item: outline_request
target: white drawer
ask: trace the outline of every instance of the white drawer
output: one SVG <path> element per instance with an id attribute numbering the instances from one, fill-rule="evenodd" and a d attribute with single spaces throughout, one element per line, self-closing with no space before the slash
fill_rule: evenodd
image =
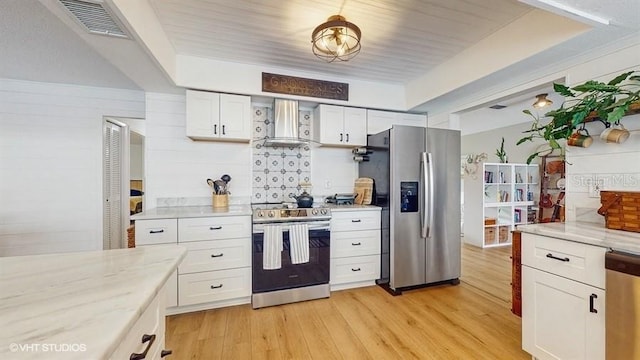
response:
<path id="1" fill-rule="evenodd" d="M 531 234 L 523 233 L 521 245 L 522 249 L 522 264 L 534 268 L 571 279 L 603 289 L 605 289 L 605 274 L 604 259 L 607 248 L 584 244 L 553 238 Z"/>
<path id="2" fill-rule="evenodd" d="M 179 306 L 184 306 L 210 302 L 251 296 L 251 267 L 226 270 L 222 270 L 199 273 L 179 275 Z"/>
<path id="3" fill-rule="evenodd" d="M 165 317 L 165 313 L 164 309 L 165 305 L 165 294 L 162 290 L 155 298 L 143 313 L 139 319 L 135 322 L 123 340 L 110 358 L 114 360 L 119 359 L 129 359 L 132 353 L 143 353 L 148 344 L 142 342 L 143 335 L 155 335 L 155 338 L 149 350 L 148 354 L 153 354 L 164 349 Z"/>
<path id="4" fill-rule="evenodd" d="M 189 218 L 178 219 L 178 242 L 227 239 L 251 237 L 251 220 L 250 216 L 227 216 L 225 217 Z"/>
<path id="5" fill-rule="evenodd" d="M 136 245 L 147 245 L 160 244 L 177 243 L 177 219 L 156 219 L 154 220 L 139 220 L 135 221 L 135 241 Z"/>
<path id="6" fill-rule="evenodd" d="M 379 255 L 381 250 L 380 234 L 380 230 L 365 230 L 363 231 L 333 232 L 331 234 L 331 258 L 370 255 Z"/>
<path id="7" fill-rule="evenodd" d="M 370 255 L 368 256 L 352 257 L 331 259 L 331 268 L 330 283 L 333 285 L 354 282 L 373 280 L 380 278 L 380 255 Z"/>
<path id="8" fill-rule="evenodd" d="M 179 274 L 183 274 L 208 271 L 228 269 L 251 266 L 251 242 L 250 238 L 242 238 L 238 239 L 205 241 L 190 242 L 183 244 L 188 250 L 185 258 L 178 268 Z"/>
<path id="9" fill-rule="evenodd" d="M 381 225 L 380 220 L 380 211 L 354 211 L 345 212 L 342 211 L 338 212 L 333 212 L 331 222 L 331 231 L 348 231 L 367 230 L 380 229 Z"/>

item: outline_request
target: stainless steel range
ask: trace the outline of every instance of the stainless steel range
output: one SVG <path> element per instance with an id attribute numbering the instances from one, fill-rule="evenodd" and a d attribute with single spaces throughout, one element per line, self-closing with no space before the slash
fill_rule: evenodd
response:
<path id="1" fill-rule="evenodd" d="M 252 305 L 253 309 L 269 306 L 314 299 L 329 297 L 330 293 L 329 283 L 330 273 L 330 227 L 331 211 L 325 207 L 303 208 L 287 207 L 281 204 L 254 204 L 253 208 L 252 281 Z"/>

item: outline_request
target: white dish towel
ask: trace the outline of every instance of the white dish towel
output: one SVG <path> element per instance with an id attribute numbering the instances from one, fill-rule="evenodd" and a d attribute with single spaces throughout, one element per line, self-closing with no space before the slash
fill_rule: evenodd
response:
<path id="1" fill-rule="evenodd" d="M 290 244 L 290 255 L 292 264 L 298 264 L 305 263 L 309 262 L 309 230 L 307 224 L 295 224 L 290 226 L 289 234 Z"/>
<path id="2" fill-rule="evenodd" d="M 264 225 L 263 252 L 263 270 L 269 270 L 280 269 L 282 265 L 281 264 L 283 245 L 283 237 L 281 225 Z"/>

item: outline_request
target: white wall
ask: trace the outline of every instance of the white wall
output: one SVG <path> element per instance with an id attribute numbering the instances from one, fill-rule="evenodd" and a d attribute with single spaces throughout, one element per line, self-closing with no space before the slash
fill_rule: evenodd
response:
<path id="1" fill-rule="evenodd" d="M 140 144 L 131 144 L 130 147 L 130 179 L 135 180 L 143 179 L 144 175 L 144 145 Z"/>
<path id="2" fill-rule="evenodd" d="M 185 96 L 154 93 L 146 93 L 146 127 L 145 150 L 146 171 L 145 184 L 145 209 L 169 205 L 191 205 L 210 203 L 211 191 L 206 182 L 207 178 L 217 179 L 224 174 L 229 174 L 232 178 L 229 187 L 231 193 L 230 202 L 243 197 L 247 202 L 251 194 L 251 147 L 249 143 L 214 142 L 210 141 L 195 141 L 186 137 L 186 113 Z M 158 199 L 174 199 L 170 201 L 158 201 Z"/>
<path id="3" fill-rule="evenodd" d="M 102 249 L 102 171 L 102 129 L 104 116 L 144 117 L 144 93 L 136 91 L 0 79 L 0 256 L 91 250 Z"/>

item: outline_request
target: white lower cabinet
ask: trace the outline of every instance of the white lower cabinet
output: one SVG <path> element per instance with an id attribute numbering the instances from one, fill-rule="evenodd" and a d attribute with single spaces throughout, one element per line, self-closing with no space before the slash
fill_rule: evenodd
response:
<path id="1" fill-rule="evenodd" d="M 239 298 L 251 295 L 251 268 L 248 267 L 233 269 L 179 275 L 179 302 L 180 306 L 185 306 Z"/>
<path id="2" fill-rule="evenodd" d="M 164 300 L 166 285 L 157 295 L 140 317 L 129 330 L 123 340 L 118 347 L 110 357 L 113 360 L 134 358 L 139 359 L 146 359 L 155 360 L 163 358 L 170 354 L 165 348 L 165 311 L 166 305 Z M 134 353 L 139 356 L 134 357 Z M 143 353 L 147 355 L 142 357 Z"/>
<path id="3" fill-rule="evenodd" d="M 136 247 L 163 245 L 177 245 L 177 234 L 178 232 L 177 219 L 153 219 L 149 220 L 135 220 L 135 241 Z M 172 308 L 178 306 L 178 296 L 177 269 L 168 279 L 166 285 L 166 308 Z"/>
<path id="4" fill-rule="evenodd" d="M 178 309 L 171 313 L 176 313 L 206 309 L 250 302 L 251 290 L 251 216 L 225 216 L 223 217 L 211 217 L 178 219 L 178 243 L 187 248 L 187 253 L 183 261 L 178 268 Z"/>
<path id="5" fill-rule="evenodd" d="M 605 359 L 605 293 L 604 284 L 601 280 L 605 270 L 603 264 L 605 248 L 523 233 L 522 243 L 522 348 L 537 359 Z M 583 266 L 586 264 L 601 264 L 598 268 Z"/>
<path id="6" fill-rule="evenodd" d="M 380 276 L 381 235 L 380 208 L 373 209 L 346 211 L 333 211 L 331 222 L 331 253 L 330 284 L 332 290 L 337 290 L 362 286 L 373 285 Z"/>

